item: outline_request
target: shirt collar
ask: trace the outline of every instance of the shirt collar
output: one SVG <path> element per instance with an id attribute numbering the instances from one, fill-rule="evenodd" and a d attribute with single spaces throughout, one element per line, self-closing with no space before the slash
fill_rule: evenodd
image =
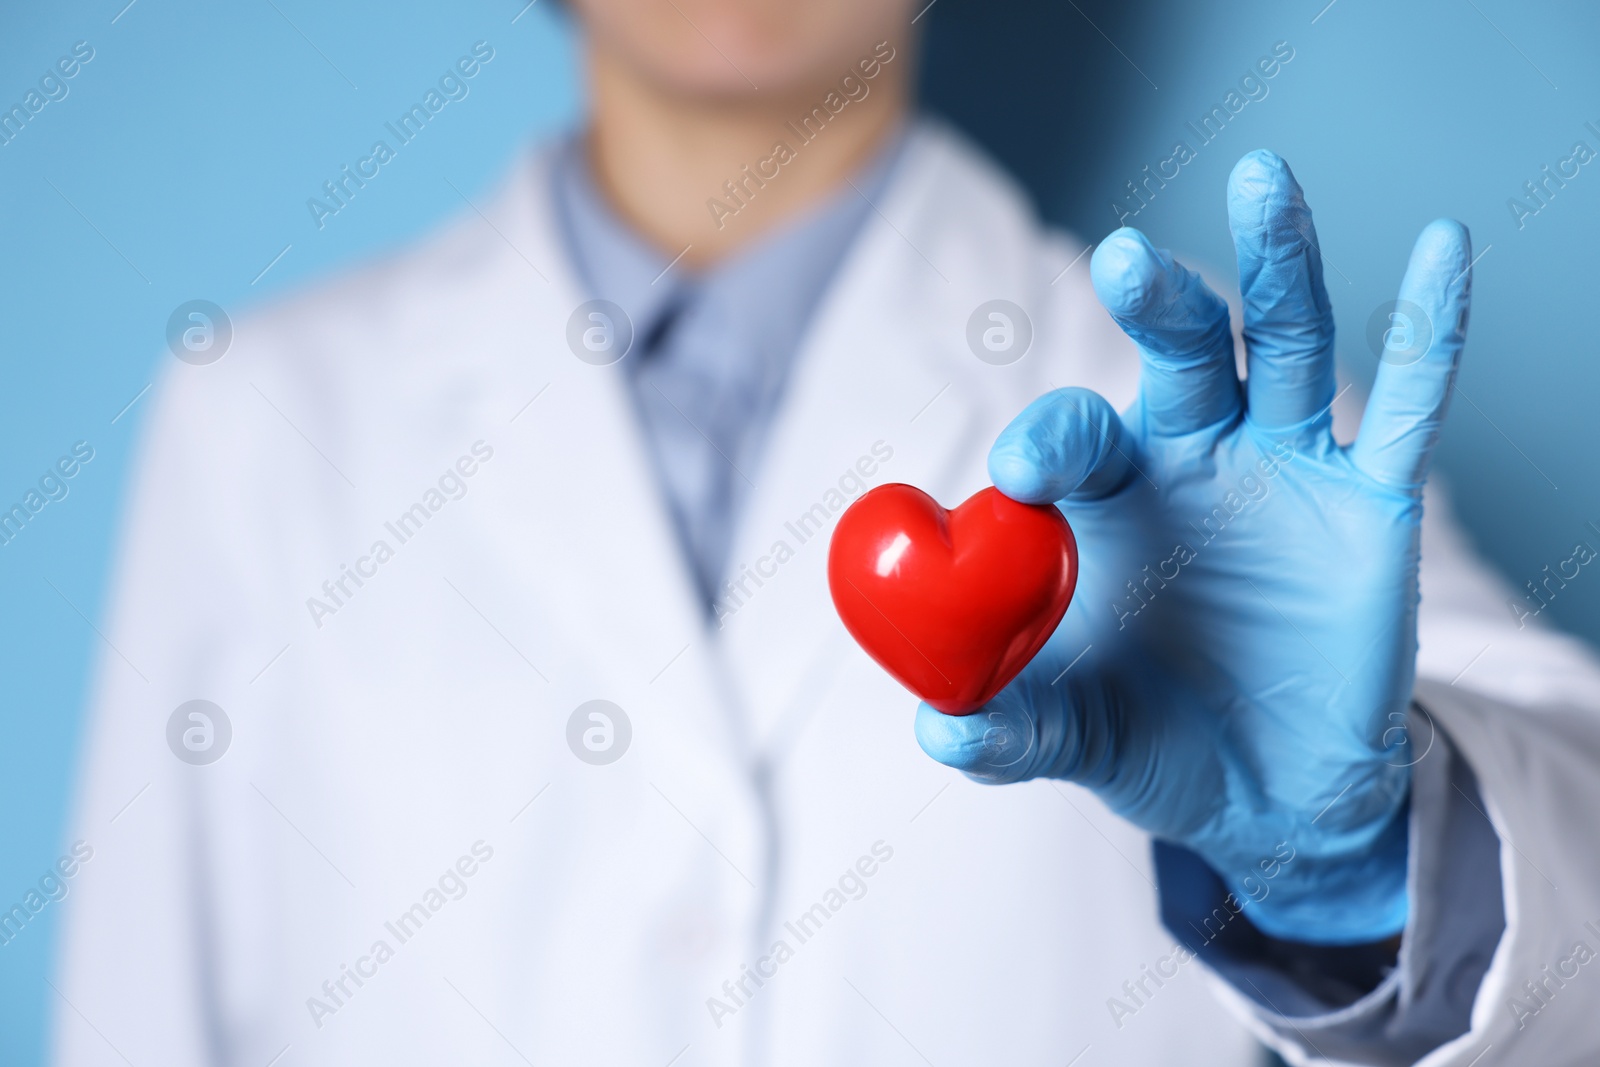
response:
<path id="1" fill-rule="evenodd" d="M 851 242 L 887 186 L 906 139 L 904 127 L 888 139 L 846 185 L 726 259 L 700 271 L 688 270 L 646 242 L 606 203 L 591 170 L 581 135 L 571 136 L 563 146 L 554 169 L 555 197 L 566 243 L 578 275 L 592 296 L 608 299 L 620 306 L 632 320 L 635 338 L 647 337 L 666 311 L 686 299 L 710 303 L 733 320 L 795 345 Z M 736 216 L 724 225 L 739 225 Z"/>

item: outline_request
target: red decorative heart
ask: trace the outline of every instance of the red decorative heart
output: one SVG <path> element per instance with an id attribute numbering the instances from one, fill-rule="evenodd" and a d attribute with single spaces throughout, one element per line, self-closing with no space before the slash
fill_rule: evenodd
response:
<path id="1" fill-rule="evenodd" d="M 977 710 L 1014 678 L 1048 640 L 1067 610 L 1077 579 L 1077 549 L 1070 526 L 1056 507 L 1021 504 L 989 486 L 949 512 L 919 488 L 889 483 L 865 494 L 842 515 L 831 538 L 828 565 L 829 590 L 844 626 L 868 654 L 906 688 L 941 712 L 961 716 Z"/>

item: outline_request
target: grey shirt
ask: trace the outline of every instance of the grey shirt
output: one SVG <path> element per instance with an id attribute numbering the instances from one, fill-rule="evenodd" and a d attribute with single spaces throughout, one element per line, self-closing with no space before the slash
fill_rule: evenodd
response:
<path id="1" fill-rule="evenodd" d="M 708 611 L 719 597 L 738 513 L 752 488 L 769 426 L 795 354 L 813 312 L 899 158 L 904 136 L 895 136 L 840 190 L 709 270 L 695 272 L 649 245 L 616 216 L 598 191 L 580 141 L 569 141 L 556 169 L 556 194 L 567 242 L 579 274 L 595 297 L 615 302 L 632 321 L 634 345 L 622 364 L 664 495 Z M 732 228 L 742 223 L 735 214 L 714 224 Z"/>

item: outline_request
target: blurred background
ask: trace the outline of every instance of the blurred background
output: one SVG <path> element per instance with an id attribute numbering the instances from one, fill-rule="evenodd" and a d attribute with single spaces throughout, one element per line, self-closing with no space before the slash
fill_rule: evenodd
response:
<path id="1" fill-rule="evenodd" d="M 580 120 L 584 103 L 570 30 L 554 0 L 485 0 L 313 3 L 309 0 L 62 0 L 0 9 L 0 112 L 20 103 L 63 56 L 79 60 L 37 114 L 0 132 L 0 507 L 20 501 L 58 459 L 84 441 L 94 456 L 0 554 L 0 899 L 18 897 L 62 851 L 88 671 L 105 646 L 97 631 L 129 464 L 173 309 L 200 298 L 237 313 L 428 231 L 491 185 L 519 147 Z M 1400 6 L 1364 0 L 936 0 L 917 23 L 925 30 L 924 97 L 1019 174 L 1046 215 L 1094 241 L 1126 220 L 1225 278 L 1233 271 L 1222 189 L 1231 164 L 1248 149 L 1270 146 L 1291 161 L 1316 210 L 1346 375 L 1365 385 L 1377 362 L 1366 340 L 1370 316 L 1394 293 L 1416 231 L 1433 216 L 1454 215 L 1472 228 L 1478 259 L 1470 346 L 1439 462 L 1478 546 L 1516 589 L 1571 559 L 1580 541 L 1600 552 L 1600 489 L 1595 249 L 1600 248 L 1600 162 L 1528 195 L 1582 143 L 1600 153 L 1600 7 L 1577 0 L 1417 0 Z M 463 100 L 320 231 L 305 204 L 453 59 L 481 39 L 496 51 Z M 56 915 L 49 908 L 0 950 L 0 1064 L 42 1063 Z M 1165 186 L 1139 200 L 1129 194 L 1215 106 L 1274 48 L 1292 57 Z M 1582 569 L 1538 617 L 1600 642 L 1600 573 Z"/>

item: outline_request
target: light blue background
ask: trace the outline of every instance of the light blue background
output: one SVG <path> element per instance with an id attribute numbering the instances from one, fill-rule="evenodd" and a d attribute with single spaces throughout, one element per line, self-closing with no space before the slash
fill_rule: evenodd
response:
<path id="1" fill-rule="evenodd" d="M 0 104 L 11 105 L 78 39 L 97 55 L 0 155 L 0 502 L 9 507 L 76 440 L 90 441 L 97 456 L 0 556 L 0 843 L 0 905 L 19 898 L 61 851 L 88 667 L 104 647 L 96 633 L 126 474 L 149 395 L 111 421 L 152 380 L 170 311 L 199 296 L 236 312 L 419 234 L 446 217 L 486 190 L 520 144 L 572 122 L 582 108 L 571 36 L 546 0 L 517 19 L 520 0 L 319 4 L 305 1 L 73 0 L 0 14 Z M 1437 214 L 1466 220 L 1481 252 L 1467 365 L 1441 456 L 1467 525 L 1492 560 L 1517 586 L 1566 557 L 1580 537 L 1600 547 L 1600 472 L 1596 466 L 1596 249 L 1600 244 L 1600 162 L 1588 167 L 1520 232 L 1505 203 L 1580 138 L 1600 149 L 1585 120 L 1600 124 L 1600 12 L 1580 1 L 1424 0 L 1399 6 L 1371 0 L 1123 3 L 1083 0 L 1077 5 L 940 0 L 928 14 L 928 96 L 1019 170 L 1049 213 L 1096 241 L 1115 224 L 1108 203 L 1146 162 L 1152 164 L 1279 39 L 1295 47 L 1295 59 L 1135 221 L 1158 242 L 1232 269 L 1221 190 L 1230 166 L 1246 149 L 1269 145 L 1290 159 L 1316 207 L 1347 372 L 1364 382 L 1375 363 L 1364 342 L 1368 314 L 1394 291 L 1415 231 Z M 463 102 L 455 103 L 319 233 L 304 203 L 478 39 L 497 50 Z M 57 904 L 0 950 L 0 1063 L 40 1062 Z M 1600 639 L 1600 577 L 1585 569 L 1545 614 L 1569 628 Z"/>

